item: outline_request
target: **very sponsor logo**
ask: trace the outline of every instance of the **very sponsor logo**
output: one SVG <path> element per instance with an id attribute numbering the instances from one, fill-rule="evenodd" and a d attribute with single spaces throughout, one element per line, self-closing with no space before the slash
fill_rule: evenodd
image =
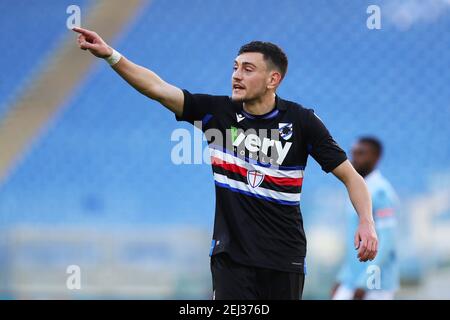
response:
<path id="1" fill-rule="evenodd" d="M 261 130 L 259 135 L 256 134 L 255 130 L 248 130 L 245 132 L 234 127 L 231 128 L 232 145 L 235 147 L 240 147 L 244 146 L 246 150 L 252 153 L 262 152 L 264 155 L 269 156 L 275 160 L 276 164 L 281 165 L 286 157 L 292 145 L 292 142 L 285 142 L 284 144 L 278 139 L 274 139 L 274 136 L 279 137 L 279 129 L 271 130 L 271 138 L 267 137 L 267 130 Z"/>
<path id="2" fill-rule="evenodd" d="M 171 159 L 174 164 L 211 164 L 209 147 L 202 142 L 206 140 L 212 145 L 221 147 L 224 149 L 236 152 L 238 156 L 269 165 L 278 166 L 282 165 L 292 146 L 292 142 L 286 141 L 292 137 L 292 124 L 283 124 L 279 123 L 278 128 L 268 129 L 245 129 L 232 126 L 224 131 L 215 128 L 211 128 L 204 131 L 204 136 L 200 130 L 194 130 L 191 132 L 183 128 L 175 129 L 171 136 L 171 140 L 178 143 L 172 148 L 171 155 Z M 202 128 L 202 121 L 195 121 L 194 126 L 198 128 Z"/>

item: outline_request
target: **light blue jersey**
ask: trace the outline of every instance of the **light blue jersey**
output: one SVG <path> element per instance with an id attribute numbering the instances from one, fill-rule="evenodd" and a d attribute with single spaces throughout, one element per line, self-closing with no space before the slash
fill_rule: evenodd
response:
<path id="1" fill-rule="evenodd" d="M 360 262 L 357 257 L 357 251 L 354 247 L 354 236 L 358 225 L 359 219 L 353 207 L 349 203 L 347 222 L 348 224 L 346 244 L 346 251 L 344 263 L 338 275 L 338 282 L 350 289 L 361 288 L 366 290 L 371 289 L 388 290 L 392 291 L 398 289 L 399 285 L 399 274 L 398 259 L 396 245 L 396 237 L 397 223 L 396 210 L 398 202 L 396 194 L 389 182 L 384 178 L 377 169 L 364 178 L 372 198 L 373 215 L 375 222 L 376 231 L 378 236 L 378 252 L 376 258 L 372 261 Z"/>

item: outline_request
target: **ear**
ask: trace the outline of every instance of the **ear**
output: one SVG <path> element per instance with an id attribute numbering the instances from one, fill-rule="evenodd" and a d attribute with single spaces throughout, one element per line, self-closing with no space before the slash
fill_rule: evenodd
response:
<path id="1" fill-rule="evenodd" d="M 268 80 L 267 88 L 270 89 L 275 89 L 280 85 L 282 78 L 282 76 L 280 72 L 275 70 L 273 71 L 271 71 L 270 76 Z"/>

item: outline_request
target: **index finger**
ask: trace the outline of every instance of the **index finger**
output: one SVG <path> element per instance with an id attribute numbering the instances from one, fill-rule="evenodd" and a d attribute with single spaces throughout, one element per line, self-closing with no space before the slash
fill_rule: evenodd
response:
<path id="1" fill-rule="evenodd" d="M 93 36 L 94 34 L 94 32 L 89 30 L 77 27 L 74 27 L 72 30 L 76 32 L 84 35 Z"/>

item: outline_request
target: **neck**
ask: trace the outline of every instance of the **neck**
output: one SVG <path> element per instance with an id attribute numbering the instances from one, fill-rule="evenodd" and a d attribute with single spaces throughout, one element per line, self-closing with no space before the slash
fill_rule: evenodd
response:
<path id="1" fill-rule="evenodd" d="M 271 92 L 271 93 L 265 95 L 257 99 L 249 101 L 244 101 L 243 106 L 244 111 L 253 115 L 263 115 L 267 113 L 268 113 L 274 109 L 276 103 L 275 98 L 275 93 Z"/>

